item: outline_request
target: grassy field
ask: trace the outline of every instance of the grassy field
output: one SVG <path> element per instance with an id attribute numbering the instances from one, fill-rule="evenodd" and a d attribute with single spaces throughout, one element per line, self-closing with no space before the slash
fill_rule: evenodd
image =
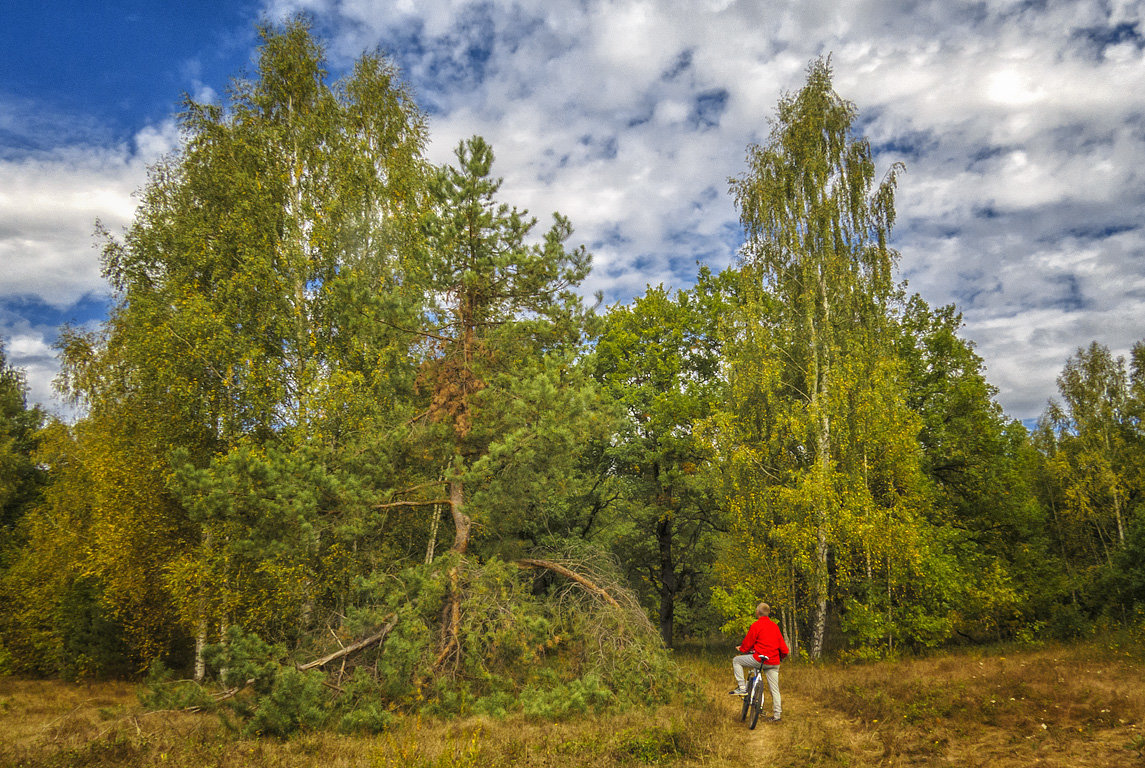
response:
<path id="1" fill-rule="evenodd" d="M 451 721 L 406 717 L 387 733 L 369 738 L 310 732 L 286 741 L 241 738 L 212 716 L 177 712 L 148 713 L 138 705 L 134 687 L 124 683 L 70 684 L 0 678 L 0 766 L 176 766 L 180 768 L 223 766 L 454 768 L 509 766 L 741 766 L 787 768 L 810 766 L 1083 766 L 1090 768 L 1145 766 L 1145 663 L 1139 645 L 1130 650 L 1108 643 L 1026 649 L 983 649 L 863 665 L 785 665 L 781 678 L 784 701 L 784 722 L 759 725 L 754 732 L 738 721 L 738 699 L 727 695 L 731 683 L 729 658 L 724 654 L 680 653 L 681 665 L 700 693 L 692 701 L 613 716 L 548 723 L 518 718 Z"/>

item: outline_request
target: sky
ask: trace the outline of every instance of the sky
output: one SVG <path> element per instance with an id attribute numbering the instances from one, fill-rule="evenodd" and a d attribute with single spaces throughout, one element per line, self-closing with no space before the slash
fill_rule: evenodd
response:
<path id="1" fill-rule="evenodd" d="M 1043 412 L 1067 358 L 1095 340 L 1124 356 L 1145 330 L 1145 0 L 550 0 L 187 0 L 177 3 L 107 0 L 101 3 L 11 0 L 0 15 L 0 327 L 9 363 L 25 370 L 30 398 L 56 413 L 67 413 L 50 388 L 58 368 L 52 344 L 62 323 L 96 328 L 111 306 L 94 235 L 96 221 L 118 234 L 129 224 L 149 166 L 178 146 L 177 114 L 184 97 L 220 102 L 231 77 L 253 70 L 258 24 L 306 13 L 326 48 L 332 77 L 342 73 L 364 51 L 382 50 L 400 68 L 428 117 L 431 161 L 449 162 L 457 142 L 479 133 L 493 145 L 504 200 L 546 220 L 553 210 L 568 216 L 595 259 L 584 293 L 603 292 L 607 304 L 630 301 L 649 285 L 689 288 L 701 262 L 719 270 L 734 261 L 743 236 L 727 180 L 744 172 L 747 146 L 766 140 L 779 98 L 802 87 L 809 62 L 829 55 L 837 92 L 859 110 L 855 131 L 872 144 L 879 174 L 902 161 L 892 245 L 900 252 L 899 277 L 932 305 L 956 304 L 1006 415 L 1030 423 Z"/>

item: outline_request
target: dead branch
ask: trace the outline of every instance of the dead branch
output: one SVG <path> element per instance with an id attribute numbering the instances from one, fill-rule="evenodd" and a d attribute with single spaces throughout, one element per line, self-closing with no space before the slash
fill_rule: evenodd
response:
<path id="1" fill-rule="evenodd" d="M 387 625 L 377 633 L 347 646 L 326 656 L 306 663 L 297 667 L 298 671 L 305 671 L 323 666 L 332 661 L 339 659 L 380 641 L 396 626 L 397 620 L 396 615 L 391 615 L 391 619 Z"/>
<path id="2" fill-rule="evenodd" d="M 378 510 L 398 507 L 423 506 L 439 504 L 447 504 L 451 501 L 446 497 L 445 499 L 412 500 L 392 502 L 374 505 L 373 508 Z"/>
<path id="3" fill-rule="evenodd" d="M 433 665 L 433 669 L 440 669 L 446 660 L 453 656 L 455 670 L 460 653 L 460 594 L 458 589 L 459 575 L 458 570 L 455 566 L 450 573 L 450 592 L 442 615 L 442 647 Z"/>
<path id="4" fill-rule="evenodd" d="M 614 608 L 621 609 L 619 603 L 604 589 L 583 576 L 561 565 L 551 561 L 534 559 L 520 559 L 515 562 L 519 567 L 527 569 L 540 568 L 555 572 L 583 586 L 586 590 L 599 596 Z"/>
<path id="5" fill-rule="evenodd" d="M 211 694 L 216 703 L 232 698 L 247 687 L 252 686 L 256 681 L 252 678 L 245 681 L 242 685 L 234 687 L 218 693 Z M 198 706 L 185 708 L 188 711 L 200 711 Z"/>

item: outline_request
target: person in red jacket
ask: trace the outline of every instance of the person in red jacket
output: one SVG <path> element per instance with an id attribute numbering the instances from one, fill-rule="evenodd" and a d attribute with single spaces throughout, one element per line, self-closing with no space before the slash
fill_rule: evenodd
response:
<path id="1" fill-rule="evenodd" d="M 745 695 L 747 692 L 744 668 L 761 669 L 767 681 L 773 705 L 773 715 L 770 722 L 779 722 L 781 718 L 781 699 L 778 681 L 779 665 L 790 652 L 778 626 L 769 618 L 770 608 L 768 604 L 762 602 L 757 605 L 755 614 L 757 618 L 748 631 L 744 639 L 737 649 L 742 654 L 733 658 L 733 672 L 738 686 L 728 693 L 735 695 Z"/>

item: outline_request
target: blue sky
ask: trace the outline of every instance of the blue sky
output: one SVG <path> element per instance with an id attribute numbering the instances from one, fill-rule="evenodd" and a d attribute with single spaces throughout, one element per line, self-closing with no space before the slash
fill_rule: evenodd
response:
<path id="1" fill-rule="evenodd" d="M 932 304 L 957 303 L 1007 414 L 1027 421 L 1041 414 L 1067 356 L 1096 339 L 1121 355 L 1145 336 L 1145 28 L 1140 0 L 753 0 L 515 0 L 256 0 L 252 2 L 10 2 L 0 26 L 0 329 L 10 361 L 26 370 L 33 399 L 56 409 L 49 386 L 57 366 L 50 346 L 60 322 L 100 322 L 109 300 L 91 235 L 97 218 L 117 233 L 129 222 L 149 164 L 178 145 L 173 117 L 185 92 L 200 100 L 219 100 L 230 77 L 251 64 L 258 20 L 307 12 L 326 43 L 334 75 L 365 49 L 385 49 L 407 76 L 430 121 L 430 158 L 444 163 L 459 140 L 479 132 L 493 143 L 505 199 L 544 218 L 555 209 L 567 215 L 596 257 L 585 291 L 603 290 L 609 301 L 626 301 L 649 284 L 689 285 L 700 260 L 718 269 L 732 260 L 740 235 L 726 180 L 743 171 L 746 146 L 765 137 L 779 96 L 801 86 L 808 61 L 830 53 L 838 92 L 855 103 L 881 169 L 902 160 L 895 245 L 902 254 L 900 277 Z"/>

